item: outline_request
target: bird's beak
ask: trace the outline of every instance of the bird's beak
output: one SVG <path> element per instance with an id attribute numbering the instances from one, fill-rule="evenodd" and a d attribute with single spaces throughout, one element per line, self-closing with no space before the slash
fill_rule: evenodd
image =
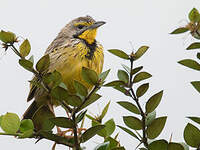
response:
<path id="1" fill-rule="evenodd" d="M 97 21 L 99 22 L 96 22 L 87 28 L 90 29 L 94 29 L 99 27 L 105 24 L 107 22 L 101 21 Z"/>
<path id="2" fill-rule="evenodd" d="M 77 37 L 87 30 L 90 30 L 95 29 L 105 24 L 107 22 L 102 21 L 98 21 L 93 24 L 89 26 L 88 27 L 81 30 L 74 35 L 74 37 Z"/>

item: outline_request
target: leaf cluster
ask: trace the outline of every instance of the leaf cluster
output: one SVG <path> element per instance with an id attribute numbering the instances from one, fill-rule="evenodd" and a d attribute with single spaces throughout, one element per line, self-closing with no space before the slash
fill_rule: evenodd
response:
<path id="1" fill-rule="evenodd" d="M 186 27 L 177 29 L 176 30 L 172 32 L 172 34 L 176 34 L 183 33 L 187 31 L 190 31 L 190 33 L 195 39 L 199 40 L 200 38 L 200 16 L 199 11 L 195 8 L 194 8 L 189 12 L 188 17 L 190 21 L 190 22 Z M 184 131 L 184 139 L 185 141 L 189 146 L 184 146 L 185 150 L 189 150 L 189 147 L 190 146 L 198 149 L 200 148 L 200 131 L 197 127 L 190 123 L 188 123 L 185 128 Z M 196 55 L 197 61 L 193 59 L 184 59 L 178 62 L 180 64 L 194 70 L 199 71 L 200 71 L 200 66 L 199 62 L 200 58 L 200 54 L 198 51 Z M 185 49 L 190 51 L 192 50 L 196 50 L 200 48 L 200 44 L 199 42 L 195 42 L 191 44 Z M 200 93 L 200 81 L 192 81 L 191 83 L 194 88 Z M 200 118 L 198 117 L 194 117 L 186 117 L 200 125 Z"/>
<path id="2" fill-rule="evenodd" d="M 160 117 L 156 117 L 156 113 L 155 109 L 157 108 L 161 101 L 163 94 L 162 89 L 159 93 L 154 94 L 148 99 L 146 101 L 145 109 L 143 109 L 140 103 L 141 102 L 140 98 L 142 98 L 144 94 L 148 91 L 149 87 L 149 83 L 142 83 L 153 76 L 146 71 L 142 71 L 143 67 L 144 66 L 134 67 L 136 61 L 148 50 L 148 46 L 141 46 L 135 53 L 127 54 L 124 51 L 115 49 L 109 50 L 108 51 L 117 56 L 121 58 L 129 61 L 130 67 L 126 65 L 122 65 L 123 69 L 118 70 L 117 77 L 118 75 L 118 80 L 112 81 L 104 85 L 108 87 L 112 87 L 117 90 L 126 95 L 129 101 L 122 101 L 116 102 L 121 106 L 128 111 L 134 115 L 123 116 L 123 120 L 126 127 L 120 125 L 116 125 L 121 129 L 137 140 L 146 147 L 144 148 L 139 148 L 145 150 L 152 146 L 148 144 L 148 140 L 154 139 L 158 137 L 162 131 L 165 125 L 167 118 L 166 116 Z"/>

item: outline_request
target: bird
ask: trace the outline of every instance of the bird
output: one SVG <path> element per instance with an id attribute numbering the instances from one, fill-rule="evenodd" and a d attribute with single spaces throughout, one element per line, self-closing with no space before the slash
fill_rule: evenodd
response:
<path id="1" fill-rule="evenodd" d="M 73 83 L 75 79 L 87 87 L 88 91 L 91 91 L 92 85 L 87 84 L 83 79 L 81 75 L 82 67 L 85 67 L 95 71 L 99 75 L 102 71 L 104 60 L 103 46 L 96 40 L 97 30 L 100 26 L 104 25 L 106 23 L 103 21 L 95 21 L 92 17 L 87 15 L 83 17 L 79 17 L 71 21 L 65 26 L 61 30 L 57 36 L 53 41 L 48 47 L 44 55 L 49 55 L 50 60 L 50 64 L 46 72 L 51 73 L 56 70 L 62 75 L 62 79 L 67 88 L 70 93 L 74 93 L 74 88 Z M 23 115 L 23 119 L 32 119 L 36 129 L 39 130 L 43 128 L 41 124 L 41 120 L 44 120 L 45 114 L 49 112 L 53 112 L 53 107 L 59 105 L 55 100 L 51 100 L 49 94 L 44 91 L 45 90 L 31 84 L 30 91 L 27 100 L 28 102 L 33 100 L 32 104 L 28 108 Z M 33 119 L 41 107 L 40 111 L 37 116 L 40 119 Z"/>

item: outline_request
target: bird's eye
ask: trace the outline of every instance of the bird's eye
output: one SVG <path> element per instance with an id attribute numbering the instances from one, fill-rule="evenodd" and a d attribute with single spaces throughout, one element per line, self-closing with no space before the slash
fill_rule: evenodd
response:
<path id="1" fill-rule="evenodd" d="M 81 29 L 85 26 L 83 25 L 78 25 L 77 27 L 80 29 Z"/>

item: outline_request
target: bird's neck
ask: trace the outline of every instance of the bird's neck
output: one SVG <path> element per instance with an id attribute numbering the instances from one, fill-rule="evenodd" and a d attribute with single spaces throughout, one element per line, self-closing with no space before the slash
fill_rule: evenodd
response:
<path id="1" fill-rule="evenodd" d="M 93 58 L 94 54 L 94 53 L 96 50 L 97 44 L 95 39 L 94 42 L 90 44 L 85 40 L 83 40 L 84 44 L 88 47 L 89 50 L 85 56 L 86 58 L 91 59 Z"/>

